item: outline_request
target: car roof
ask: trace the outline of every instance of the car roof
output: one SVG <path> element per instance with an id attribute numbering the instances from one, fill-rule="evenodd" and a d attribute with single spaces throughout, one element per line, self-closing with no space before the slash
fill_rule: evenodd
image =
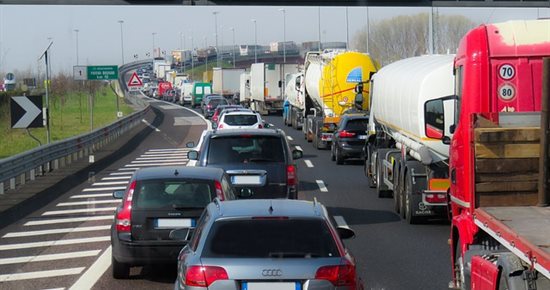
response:
<path id="1" fill-rule="evenodd" d="M 346 114 L 342 116 L 342 118 L 351 119 L 367 119 L 369 118 L 368 114 L 364 113 L 349 113 L 351 114 Z"/>
<path id="2" fill-rule="evenodd" d="M 162 167 L 144 168 L 137 170 L 134 177 L 138 180 L 161 179 L 169 178 L 198 179 L 203 179 L 207 180 L 216 179 L 220 178 L 224 173 L 223 169 L 218 168 L 206 167 L 168 166 L 164 166 Z M 177 176 L 175 173 L 177 170 Z"/>
<path id="3" fill-rule="evenodd" d="M 232 136 L 246 134 L 244 135 L 263 136 L 276 136 L 278 137 L 284 134 L 281 130 L 277 129 L 227 129 L 225 130 L 213 131 L 209 134 L 211 135 L 215 135 L 212 137 L 217 137 Z"/>
<path id="4" fill-rule="evenodd" d="M 230 115 L 258 115 L 258 113 L 248 110 L 231 110 L 233 111 L 229 111 L 224 114 L 225 116 Z"/>
<path id="5" fill-rule="evenodd" d="M 215 201 L 208 206 L 214 217 L 214 218 L 221 217 L 225 218 L 242 217 L 278 217 L 282 216 L 286 217 L 323 218 L 329 217 L 325 207 L 317 201 L 294 200 L 288 199 L 244 199 L 242 200 L 220 201 Z"/>

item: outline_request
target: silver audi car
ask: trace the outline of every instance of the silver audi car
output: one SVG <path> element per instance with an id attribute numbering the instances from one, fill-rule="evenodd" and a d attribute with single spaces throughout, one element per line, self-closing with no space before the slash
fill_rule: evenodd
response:
<path id="1" fill-rule="evenodd" d="M 337 226 L 323 205 L 317 202 L 278 199 L 274 200 L 261 199 L 251 200 L 219 201 L 217 199 L 206 207 L 188 244 L 181 251 L 178 258 L 178 275 L 174 289 L 191 290 L 260 290 L 349 290 L 362 289 L 362 284 L 356 272 L 355 260 L 345 247 L 341 239 L 354 237 L 354 232 L 345 225 Z M 183 238 L 188 234 L 186 230 L 173 230 L 170 235 L 174 240 Z"/>

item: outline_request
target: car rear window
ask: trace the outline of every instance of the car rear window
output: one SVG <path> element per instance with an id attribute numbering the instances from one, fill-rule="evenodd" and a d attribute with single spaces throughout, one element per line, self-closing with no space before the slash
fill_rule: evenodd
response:
<path id="1" fill-rule="evenodd" d="M 214 106 L 214 107 L 220 105 L 226 105 L 229 103 L 224 99 L 211 99 L 208 104 Z"/>
<path id="2" fill-rule="evenodd" d="M 215 190 L 212 185 L 212 182 L 203 180 L 166 180 L 159 179 L 155 180 L 143 180 L 138 182 L 133 196 L 133 207 L 139 209 L 170 209 L 175 206 L 182 207 L 205 207 L 215 196 Z"/>
<path id="3" fill-rule="evenodd" d="M 234 126 L 249 126 L 258 123 L 258 119 L 257 115 L 252 115 L 248 114 L 246 115 L 225 115 L 224 120 L 223 122 L 229 125 Z"/>
<path id="4" fill-rule="evenodd" d="M 285 162 L 285 156 L 281 137 L 277 136 L 247 135 L 241 135 L 218 137 L 210 139 L 209 150 L 207 157 L 207 164 L 213 164 L 241 163 L 244 162 Z"/>
<path id="5" fill-rule="evenodd" d="M 345 127 L 346 130 L 362 130 L 366 131 L 368 128 L 368 119 L 364 118 L 366 119 L 354 119 L 348 120 L 348 121 Z"/>
<path id="6" fill-rule="evenodd" d="M 221 220 L 215 222 L 207 238 L 202 256 L 214 258 L 222 257 L 227 258 L 299 258 L 338 257 L 339 255 L 335 242 L 326 223 L 320 219 L 248 219 L 244 220 Z"/>

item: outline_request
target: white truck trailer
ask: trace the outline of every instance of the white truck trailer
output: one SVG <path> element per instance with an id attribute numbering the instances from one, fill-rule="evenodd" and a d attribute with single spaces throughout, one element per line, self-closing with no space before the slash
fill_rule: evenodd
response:
<path id="1" fill-rule="evenodd" d="M 296 73 L 298 70 L 298 66 L 294 64 L 276 64 L 256 63 L 251 65 L 250 76 L 250 107 L 266 115 L 269 112 L 282 112 L 283 108 L 285 84 L 285 79 L 286 75 Z"/>
<path id="2" fill-rule="evenodd" d="M 234 94 L 239 92 L 240 88 L 240 75 L 246 71 L 244 69 L 236 68 L 213 68 L 213 72 L 212 85 L 213 93 L 221 95 L 228 97 L 233 97 Z"/>
<path id="3" fill-rule="evenodd" d="M 426 137 L 425 118 L 435 118 L 431 108 L 424 108 L 425 101 L 448 96 L 452 98 L 454 94 L 453 55 L 429 55 L 400 60 L 384 67 L 374 75 L 371 81 L 371 106 L 369 122 L 369 135 L 365 148 L 365 173 L 371 187 L 375 187 L 379 197 L 391 197 L 393 192 L 395 211 L 410 223 L 416 223 L 426 219 L 446 215 L 447 199 L 447 190 L 449 186 L 448 167 L 448 144 Z M 452 124 L 454 120 L 435 120 L 443 124 Z M 453 132 L 445 132 L 445 136 L 451 136 Z"/>
<path id="4" fill-rule="evenodd" d="M 239 85 L 240 83 L 239 98 L 239 103 L 244 104 L 246 104 L 250 99 L 250 72 L 242 72 L 240 76 L 240 80 Z"/>

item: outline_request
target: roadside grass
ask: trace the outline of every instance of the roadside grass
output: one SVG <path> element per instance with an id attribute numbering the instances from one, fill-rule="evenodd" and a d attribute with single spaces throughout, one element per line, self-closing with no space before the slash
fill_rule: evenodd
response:
<path id="1" fill-rule="evenodd" d="M 51 143 L 85 133 L 90 132 L 90 117 L 88 93 L 71 92 L 68 95 L 62 104 L 62 98 L 54 96 L 50 98 L 50 115 Z M 38 147 L 39 143 L 28 135 L 26 129 L 11 129 L 10 117 L 9 113 L 0 115 L 0 158 L 5 158 Z M 101 88 L 95 93 L 94 102 L 93 128 L 96 129 L 109 124 L 117 120 L 116 111 L 116 94 L 107 86 Z M 46 128 L 33 128 L 28 131 L 44 145 L 47 143 Z M 133 112 L 132 108 L 125 104 L 124 99 L 119 98 L 120 111 L 123 111 L 123 117 Z"/>

